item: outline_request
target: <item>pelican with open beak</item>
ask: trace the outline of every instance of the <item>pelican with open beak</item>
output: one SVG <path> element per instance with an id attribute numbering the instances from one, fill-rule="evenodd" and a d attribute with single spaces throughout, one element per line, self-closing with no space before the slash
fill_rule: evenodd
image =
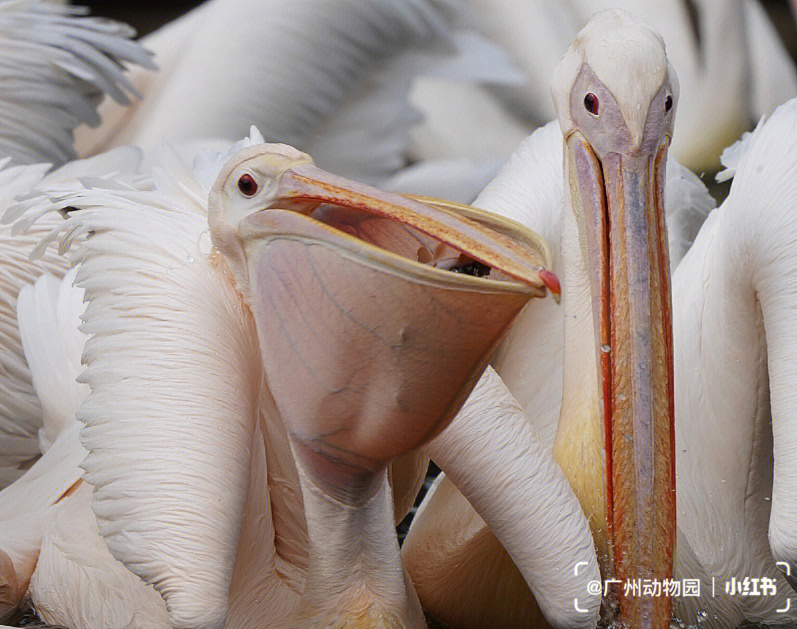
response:
<path id="1" fill-rule="evenodd" d="M 345 180 L 317 169 L 308 156 L 284 145 L 260 145 L 241 152 L 224 167 L 210 194 L 208 219 L 214 244 L 225 257 L 239 289 L 254 314 L 266 380 L 290 439 L 301 484 L 310 543 L 307 581 L 295 621 L 298 626 L 344 626 L 425 626 L 421 608 L 402 566 L 395 536 L 386 467 L 391 460 L 429 441 L 447 425 L 470 393 L 515 316 L 532 297 L 543 297 L 547 287 L 558 293 L 558 280 L 544 268 L 550 261 L 545 243 L 520 226 L 478 210 L 430 205 Z"/>

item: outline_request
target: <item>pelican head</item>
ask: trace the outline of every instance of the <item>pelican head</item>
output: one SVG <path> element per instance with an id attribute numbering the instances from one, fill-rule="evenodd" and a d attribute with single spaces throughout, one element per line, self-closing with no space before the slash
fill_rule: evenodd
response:
<path id="1" fill-rule="evenodd" d="M 583 310 L 594 333 L 595 416 L 605 449 L 592 454 L 603 459 L 603 481 L 576 479 L 583 466 L 573 465 L 570 474 L 574 486 L 593 486 L 579 495 L 583 502 L 602 502 L 606 521 L 592 523 L 605 572 L 621 581 L 671 578 L 675 532 L 673 379 L 671 311 L 667 243 L 663 210 L 663 194 L 666 156 L 671 137 L 678 94 L 677 77 L 668 63 L 662 38 L 640 21 L 619 10 L 599 12 L 579 34 L 554 75 L 553 95 L 565 143 L 566 192 L 569 209 L 569 248 L 580 261 L 573 266 L 584 276 L 582 300 L 590 306 Z M 619 620 L 633 627 L 669 627 L 670 599 L 626 597 L 622 586 L 616 590 Z M 560 432 L 556 448 L 565 452 L 572 437 Z M 572 449 L 563 458 L 583 456 Z"/>
<path id="2" fill-rule="evenodd" d="M 287 146 L 265 144 L 241 151 L 225 166 L 211 191 L 208 217 L 214 244 L 224 255 L 255 318 L 265 374 L 278 410 L 288 430 L 306 501 L 321 493 L 350 509 L 365 508 L 383 485 L 386 465 L 395 457 L 414 449 L 440 432 L 466 399 L 513 319 L 531 298 L 545 295 L 547 285 L 558 292 L 557 279 L 545 269 L 550 255 L 543 241 L 518 225 L 474 209 L 436 201 L 422 202 L 349 181 L 316 168 L 310 157 Z M 306 515 L 312 543 L 314 514 Z"/>

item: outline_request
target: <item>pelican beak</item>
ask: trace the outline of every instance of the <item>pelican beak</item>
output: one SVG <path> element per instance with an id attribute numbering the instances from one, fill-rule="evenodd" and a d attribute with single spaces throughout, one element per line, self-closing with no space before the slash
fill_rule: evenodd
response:
<path id="1" fill-rule="evenodd" d="M 431 238 L 436 250 L 441 243 L 474 261 L 498 270 L 507 276 L 536 289 L 546 286 L 558 295 L 558 283 L 553 275 L 542 268 L 550 263 L 550 253 L 546 243 L 537 235 L 514 222 L 473 207 L 430 198 L 398 195 L 327 173 L 311 163 L 304 162 L 284 171 L 279 179 L 277 196 L 283 208 L 297 210 L 367 241 L 389 250 L 401 245 L 369 233 L 376 223 L 383 230 L 389 224 L 393 226 L 389 231 L 392 239 L 404 234 L 425 242 Z M 416 254 L 424 263 L 423 254 Z"/>
<path id="2" fill-rule="evenodd" d="M 607 523 L 610 555 L 605 570 L 621 583 L 615 590 L 619 621 L 629 627 L 669 627 L 671 612 L 670 598 L 637 596 L 623 584 L 672 578 L 675 535 L 674 415 L 672 323 L 667 241 L 663 205 L 663 190 L 668 138 L 647 155 L 642 151 L 632 156 L 610 153 L 600 161 L 587 140 L 577 131 L 566 138 L 572 201 L 583 205 L 579 214 L 586 223 L 579 228 L 586 236 L 587 253 L 602 396 L 601 405 L 605 442 Z"/>
<path id="3" fill-rule="evenodd" d="M 250 214 L 239 225 L 248 267 L 251 305 L 257 325 L 266 376 L 281 415 L 289 431 L 298 460 L 324 491 L 343 501 L 360 500 L 369 493 L 362 488 L 395 457 L 419 446 L 443 430 L 467 397 L 514 318 L 531 298 L 544 296 L 546 289 L 560 290 L 555 276 L 544 268 L 550 260 L 546 243 L 520 225 L 475 209 L 441 201 L 424 202 L 362 185 L 327 173 L 307 162 L 288 167 L 277 180 L 276 200 L 269 209 Z"/>

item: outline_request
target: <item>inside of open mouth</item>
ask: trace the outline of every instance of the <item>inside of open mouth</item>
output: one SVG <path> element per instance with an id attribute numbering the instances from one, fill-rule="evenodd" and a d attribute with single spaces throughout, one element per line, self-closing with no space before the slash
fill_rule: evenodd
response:
<path id="1" fill-rule="evenodd" d="M 395 220 L 385 218 L 360 210 L 325 204 L 321 204 L 309 214 L 314 219 L 366 242 L 412 261 L 440 269 L 477 277 L 487 277 L 494 280 L 510 280 L 504 274 L 472 258 L 447 244 L 408 225 Z"/>

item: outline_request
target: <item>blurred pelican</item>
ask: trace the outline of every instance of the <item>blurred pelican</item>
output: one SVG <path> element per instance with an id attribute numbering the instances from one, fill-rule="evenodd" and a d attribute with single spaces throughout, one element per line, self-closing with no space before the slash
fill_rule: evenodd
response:
<path id="1" fill-rule="evenodd" d="M 443 0 L 379 0 L 367 2 L 348 0 L 320 6 L 312 0 L 292 1 L 212 0 L 141 40 L 154 53 L 161 72 L 136 71 L 131 80 L 145 98 L 129 108 L 107 101 L 101 109 L 103 124 L 95 129 L 84 129 L 76 141 L 81 155 L 89 155 L 123 144 L 134 144 L 149 152 L 165 138 L 191 157 L 197 146 L 226 148 L 256 124 L 268 141 L 286 143 L 312 154 L 319 165 L 346 176 L 393 190 L 440 196 L 469 203 L 502 163 L 493 156 L 479 159 L 478 163 L 444 160 L 434 164 L 420 164 L 394 181 L 395 174 L 408 166 L 409 130 L 422 116 L 407 105 L 407 93 L 418 75 L 439 76 L 458 83 L 516 84 L 523 78 L 503 51 L 483 37 L 453 27 L 456 5 Z"/>

